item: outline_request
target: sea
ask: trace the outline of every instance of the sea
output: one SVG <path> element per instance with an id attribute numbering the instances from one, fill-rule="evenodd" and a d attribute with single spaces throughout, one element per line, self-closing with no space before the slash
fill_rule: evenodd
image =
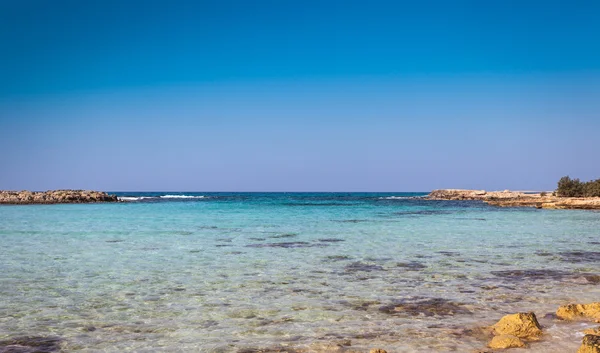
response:
<path id="1" fill-rule="evenodd" d="M 479 201 L 435 201 L 423 199 L 426 193 L 271 193 L 119 192 L 120 203 L 0 206 L 0 352 L 16 347 L 22 352 L 217 352 L 221 353 L 298 352 L 367 352 L 374 347 L 393 352 L 484 352 L 488 338 L 481 328 L 495 323 L 505 314 L 534 311 L 545 333 L 542 339 L 514 352 L 576 352 L 586 328 L 598 326 L 592 322 L 562 322 L 554 314 L 559 305 L 600 301 L 600 211 L 548 210 L 529 208 L 496 208 Z"/>

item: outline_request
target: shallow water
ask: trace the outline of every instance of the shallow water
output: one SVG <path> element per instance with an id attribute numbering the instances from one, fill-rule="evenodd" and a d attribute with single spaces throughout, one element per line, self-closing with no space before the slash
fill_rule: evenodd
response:
<path id="1" fill-rule="evenodd" d="M 351 342 L 351 348 L 364 351 L 377 346 L 392 352 L 466 352 L 484 348 L 487 341 L 471 329 L 496 322 L 503 315 L 519 311 L 534 311 L 547 332 L 543 341 L 531 344 L 529 352 L 574 352 L 582 341 L 580 331 L 592 323 L 563 323 L 545 315 L 568 303 L 600 300 L 600 213 L 591 211 L 493 208 L 476 201 L 431 201 L 402 198 L 419 194 L 267 194 L 179 193 L 197 198 L 159 197 L 175 193 L 123 194 L 129 202 L 109 204 L 0 206 L 0 342 L 23 336 L 55 337 L 64 351 L 158 351 L 249 352 L 261 348 L 287 347 L 316 350 L 325 343 Z"/>

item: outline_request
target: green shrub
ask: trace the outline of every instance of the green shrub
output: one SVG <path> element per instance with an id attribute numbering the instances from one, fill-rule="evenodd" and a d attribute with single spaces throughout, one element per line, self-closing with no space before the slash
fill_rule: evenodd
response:
<path id="1" fill-rule="evenodd" d="M 572 179 L 568 176 L 564 176 L 559 180 L 557 188 L 555 192 L 557 196 L 562 197 L 600 197 L 600 179 L 593 180 L 588 182 L 582 182 L 578 179 Z"/>
<path id="2" fill-rule="evenodd" d="M 540 196 L 543 197 L 547 196 L 547 192 L 544 191 L 540 193 Z"/>
<path id="3" fill-rule="evenodd" d="M 584 191 L 583 192 L 585 197 L 600 197 L 600 178 L 595 180 L 584 183 L 583 189 Z"/>

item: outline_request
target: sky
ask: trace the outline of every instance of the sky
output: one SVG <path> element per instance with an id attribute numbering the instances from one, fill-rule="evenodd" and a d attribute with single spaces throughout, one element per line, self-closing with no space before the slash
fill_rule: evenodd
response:
<path id="1" fill-rule="evenodd" d="M 600 128 L 600 1 L 461 1 L 292 1 L 254 1 L 0 0 L 0 190 L 42 190 L 62 188 L 128 191 L 426 191 L 441 188 L 552 190 L 564 174 L 585 180 L 600 178 L 599 136 Z"/>

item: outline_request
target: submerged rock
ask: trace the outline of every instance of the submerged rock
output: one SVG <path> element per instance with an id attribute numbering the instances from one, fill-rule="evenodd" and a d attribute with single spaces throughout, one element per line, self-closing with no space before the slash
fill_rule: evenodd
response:
<path id="1" fill-rule="evenodd" d="M 392 304 L 381 307 L 378 311 L 385 313 L 395 315 L 422 316 L 428 317 L 437 316 L 452 316 L 458 314 L 472 314 L 470 310 L 467 309 L 463 303 L 455 302 L 442 298 L 433 298 L 415 297 L 413 298 L 405 299 Z"/>
<path id="2" fill-rule="evenodd" d="M 583 339 L 582 344 L 578 350 L 577 353 L 600 353 L 600 336 L 596 335 L 591 335 L 587 334 L 589 335 L 585 335 Z"/>
<path id="3" fill-rule="evenodd" d="M 492 326 L 494 330 L 494 335 L 512 335 L 522 339 L 531 340 L 538 340 L 542 334 L 541 328 L 533 311 L 528 313 L 518 313 L 504 316 L 499 322 Z"/>
<path id="4" fill-rule="evenodd" d="M 25 336 L 23 337 L 18 337 L 11 339 L 0 341 L 0 352 L 5 353 L 48 353 L 60 351 L 61 347 L 62 339 L 58 337 Z"/>
<path id="5" fill-rule="evenodd" d="M 572 320 L 590 318 L 597 321 L 595 322 L 600 322 L 600 302 L 595 302 L 588 304 L 570 304 L 562 306 L 557 310 L 556 314 L 560 319 L 567 320 Z"/>
<path id="6" fill-rule="evenodd" d="M 519 338 L 513 335 L 504 334 L 502 335 L 496 336 L 492 338 L 488 345 L 489 348 L 496 349 L 521 348 L 526 346 L 524 342 Z"/>
<path id="7" fill-rule="evenodd" d="M 334 342 L 315 343 L 310 346 L 309 352 L 322 353 L 359 353 L 359 352 L 350 348 L 351 344 L 351 341 L 345 340 L 346 341 Z"/>

